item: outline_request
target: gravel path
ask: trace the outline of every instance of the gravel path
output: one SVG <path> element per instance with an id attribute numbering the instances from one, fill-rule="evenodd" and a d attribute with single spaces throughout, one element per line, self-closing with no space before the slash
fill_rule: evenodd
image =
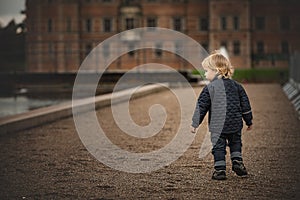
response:
<path id="1" fill-rule="evenodd" d="M 143 174 L 133 174 L 114 170 L 102 164 L 89 154 L 81 142 L 75 130 L 73 119 L 69 118 L 39 127 L 9 135 L 0 135 L 0 199 L 300 199 L 299 183 L 300 171 L 300 124 L 291 105 L 283 93 L 279 85 L 273 84 L 246 84 L 245 88 L 250 98 L 254 114 L 254 129 L 249 132 L 243 132 L 243 154 L 246 166 L 250 174 L 248 178 L 240 178 L 230 171 L 231 166 L 229 162 L 227 167 L 228 181 L 214 181 L 210 178 L 213 170 L 213 158 L 210 153 L 203 159 L 198 158 L 199 150 L 205 135 L 199 131 L 189 149 L 177 160 L 170 165 L 154 172 Z M 147 139 L 136 139 L 120 132 L 112 119 L 111 111 L 109 107 L 98 110 L 97 115 L 101 124 L 111 141 L 128 151 L 137 152 L 148 152 L 160 148 L 169 142 L 178 128 L 179 116 L 178 104 L 171 92 L 166 91 L 131 101 L 130 111 L 134 121 L 141 125 L 147 125 L 150 119 L 146 112 L 153 103 L 159 103 L 164 105 L 168 115 L 167 121 L 162 131 L 155 136 Z M 198 94 L 202 88 L 195 88 Z M 206 128 L 206 121 L 202 127 Z"/>

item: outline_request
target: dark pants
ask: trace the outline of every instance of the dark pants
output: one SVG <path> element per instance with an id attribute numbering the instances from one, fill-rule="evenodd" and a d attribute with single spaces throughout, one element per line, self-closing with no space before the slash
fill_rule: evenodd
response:
<path id="1" fill-rule="evenodd" d="M 242 149 L 241 132 L 237 132 L 239 133 L 227 134 L 222 134 L 219 136 L 216 134 L 211 133 L 211 139 L 213 146 L 212 153 L 214 157 L 214 166 L 216 170 L 225 170 L 226 168 L 226 163 L 225 159 L 226 151 L 226 146 L 228 145 L 230 149 L 231 159 L 232 160 L 242 160 L 242 153 L 241 155 Z"/>

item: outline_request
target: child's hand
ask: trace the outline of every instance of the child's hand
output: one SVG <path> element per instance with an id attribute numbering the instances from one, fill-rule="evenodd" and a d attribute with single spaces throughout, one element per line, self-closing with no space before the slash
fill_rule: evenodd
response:
<path id="1" fill-rule="evenodd" d="M 248 126 L 246 130 L 248 131 L 252 130 L 252 125 Z"/>
<path id="2" fill-rule="evenodd" d="M 191 133 L 196 133 L 196 127 L 195 129 L 192 125 L 190 128 Z"/>

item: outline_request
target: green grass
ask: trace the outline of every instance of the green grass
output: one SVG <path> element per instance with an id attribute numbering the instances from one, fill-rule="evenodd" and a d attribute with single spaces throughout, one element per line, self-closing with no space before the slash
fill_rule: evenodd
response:
<path id="1" fill-rule="evenodd" d="M 245 83 L 249 82 L 250 83 L 278 83 L 282 84 L 288 81 L 288 69 L 272 68 L 254 68 L 249 69 L 235 69 L 233 77 L 234 80 Z M 198 71 L 196 70 L 191 73 L 196 74 L 200 74 L 202 78 L 203 76 L 204 78 L 204 71 Z"/>

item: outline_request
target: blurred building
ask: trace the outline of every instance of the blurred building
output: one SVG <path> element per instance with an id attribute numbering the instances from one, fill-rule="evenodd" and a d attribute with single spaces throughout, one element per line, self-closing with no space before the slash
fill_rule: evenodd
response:
<path id="1" fill-rule="evenodd" d="M 0 64 L 1 62 L 0 69 L 0 73 L 5 72 L 9 72 L 24 71 L 25 65 L 25 35 L 23 23 L 17 24 L 16 24 L 14 20 L 12 20 L 4 27 L 0 27 Z"/>
<path id="2" fill-rule="evenodd" d="M 263 67 L 288 67 L 289 55 L 300 48 L 300 20 L 299 16 L 300 2 L 296 0 L 167 0 L 26 0 L 26 21 L 27 33 L 26 44 L 27 72 L 34 72 L 61 73 L 75 72 L 88 53 L 103 40 L 125 30 L 140 27 L 160 27 L 172 29 L 186 34 L 197 41 L 208 51 L 219 49 L 222 45 L 227 49 L 233 65 L 238 68 Z M 153 49 L 151 50 L 140 50 L 131 52 L 121 57 L 110 66 L 109 70 L 126 70 L 143 63 L 162 63 L 179 70 L 186 70 L 192 68 L 177 56 L 163 51 Z M 155 46 L 165 45 L 161 42 Z M 178 46 L 183 44 L 174 44 Z"/>

